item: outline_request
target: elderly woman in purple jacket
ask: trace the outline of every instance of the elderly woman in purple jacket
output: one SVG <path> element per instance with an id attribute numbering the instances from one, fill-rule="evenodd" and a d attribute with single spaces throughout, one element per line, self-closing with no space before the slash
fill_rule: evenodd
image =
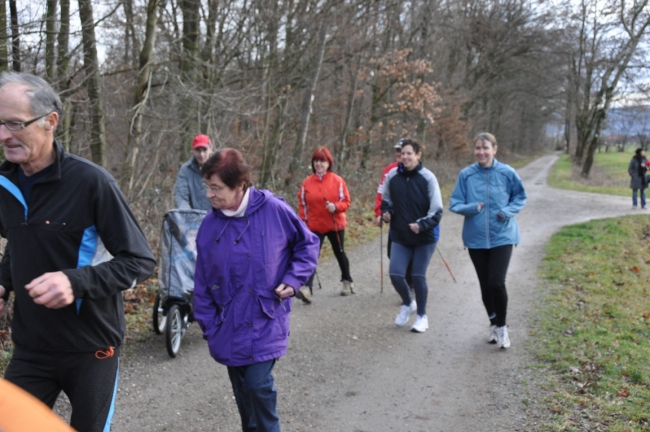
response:
<path id="1" fill-rule="evenodd" d="M 195 275 L 194 314 L 208 343 L 210 353 L 217 362 L 226 365 L 241 418 L 243 431 L 281 431 L 276 407 L 277 396 L 272 371 L 277 359 L 286 354 L 289 332 L 289 319 L 293 297 L 309 278 L 316 268 L 319 250 L 318 237 L 311 232 L 284 201 L 267 191 L 251 188 L 250 169 L 239 151 L 226 148 L 215 153 L 202 167 L 202 173 L 213 210 L 207 214 L 200 227 L 197 238 L 197 259 Z"/>

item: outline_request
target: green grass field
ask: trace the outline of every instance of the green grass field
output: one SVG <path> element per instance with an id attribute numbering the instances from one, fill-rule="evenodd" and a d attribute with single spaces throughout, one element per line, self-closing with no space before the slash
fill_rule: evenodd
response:
<path id="1" fill-rule="evenodd" d="M 633 154 L 631 151 L 621 153 L 619 152 L 611 151 L 607 153 L 596 153 L 594 164 L 591 171 L 589 179 L 583 179 L 578 168 L 573 166 L 568 155 L 562 155 L 560 159 L 556 164 L 548 179 L 548 184 L 553 187 L 567 189 L 589 192 L 609 194 L 623 196 L 631 196 L 631 191 L 629 188 L 629 182 L 630 178 L 627 171 L 628 165 Z"/>
<path id="2" fill-rule="evenodd" d="M 648 365 L 650 354 L 650 220 L 647 216 L 630 216 L 623 218 L 600 220 L 564 228 L 553 237 L 547 246 L 545 259 L 541 271 L 547 294 L 539 311 L 533 336 L 533 350 L 548 382 L 544 384 L 550 395 L 544 408 L 550 414 L 548 422 L 542 430 L 565 431 L 601 430 L 612 431 L 650 431 L 650 369 Z"/>
<path id="3" fill-rule="evenodd" d="M 540 270 L 546 295 L 537 313 L 531 342 L 542 382 L 538 383 L 546 395 L 540 408 L 543 420 L 539 430 L 550 431 L 650 431 L 650 216 L 640 215 L 613 219 L 598 220 L 565 228 L 553 236 L 546 249 L 547 254 Z M 570 176 L 572 169 L 566 156 L 555 166 L 549 182 L 552 186 L 592 192 L 629 196 L 627 168 L 632 153 L 600 153 L 596 158 L 599 185 L 585 183 Z"/>

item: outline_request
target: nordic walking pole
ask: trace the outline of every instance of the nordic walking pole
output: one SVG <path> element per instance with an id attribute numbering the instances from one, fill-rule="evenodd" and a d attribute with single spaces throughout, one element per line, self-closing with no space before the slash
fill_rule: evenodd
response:
<path id="1" fill-rule="evenodd" d="M 444 257 L 439 246 L 436 247 L 436 248 L 439 253 L 442 260 L 447 269 L 451 276 L 454 282 L 457 283 L 457 282 L 453 273 L 450 267 Z"/>
<path id="2" fill-rule="evenodd" d="M 380 293 L 383 293 L 383 281 L 384 277 L 383 266 L 383 221 L 384 220 L 380 219 Z"/>
<path id="3" fill-rule="evenodd" d="M 322 288 L 319 276 L 316 269 L 315 271 L 314 271 L 314 272 L 316 276 L 318 283 L 319 289 L 323 289 Z"/>
<path id="4" fill-rule="evenodd" d="M 335 230 L 337 240 L 339 245 L 339 249 L 342 254 L 343 252 L 343 245 L 342 245 L 334 215 L 332 212 L 331 215 L 334 227 L 334 232 Z M 331 203 L 325 198 L 326 206 Z"/>

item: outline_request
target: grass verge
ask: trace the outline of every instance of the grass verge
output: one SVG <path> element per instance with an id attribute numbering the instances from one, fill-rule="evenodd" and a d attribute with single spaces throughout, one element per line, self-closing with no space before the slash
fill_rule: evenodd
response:
<path id="1" fill-rule="evenodd" d="M 647 365 L 650 354 L 650 221 L 647 216 L 631 216 L 615 219 L 607 219 L 566 227 L 553 236 L 546 249 L 547 254 L 541 268 L 542 277 L 548 282 L 547 294 L 538 313 L 538 323 L 533 340 L 533 351 L 544 371 L 545 387 L 549 395 L 543 408 L 549 415 L 541 430 L 564 431 L 650 431 L 650 370 Z"/>
<path id="2" fill-rule="evenodd" d="M 594 162 L 589 178 L 585 179 L 580 176 L 580 169 L 572 164 L 568 155 L 564 154 L 554 166 L 547 180 L 548 185 L 553 187 L 587 192 L 626 196 L 632 196 L 629 187 L 629 177 L 627 169 L 633 153 L 609 152 L 607 153 L 595 153 Z"/>

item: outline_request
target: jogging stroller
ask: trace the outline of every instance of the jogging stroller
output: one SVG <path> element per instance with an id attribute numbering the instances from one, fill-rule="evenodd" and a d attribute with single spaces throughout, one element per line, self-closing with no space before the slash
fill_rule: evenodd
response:
<path id="1" fill-rule="evenodd" d="M 196 259 L 196 236 L 202 220 L 207 212 L 202 210 L 183 210 L 175 209 L 167 212 L 163 218 L 159 272 L 158 277 L 159 289 L 155 297 L 153 308 L 153 328 L 156 334 L 165 333 L 168 354 L 174 359 L 180 350 L 181 341 L 189 325 L 194 321 L 193 308 L 194 274 Z"/>

